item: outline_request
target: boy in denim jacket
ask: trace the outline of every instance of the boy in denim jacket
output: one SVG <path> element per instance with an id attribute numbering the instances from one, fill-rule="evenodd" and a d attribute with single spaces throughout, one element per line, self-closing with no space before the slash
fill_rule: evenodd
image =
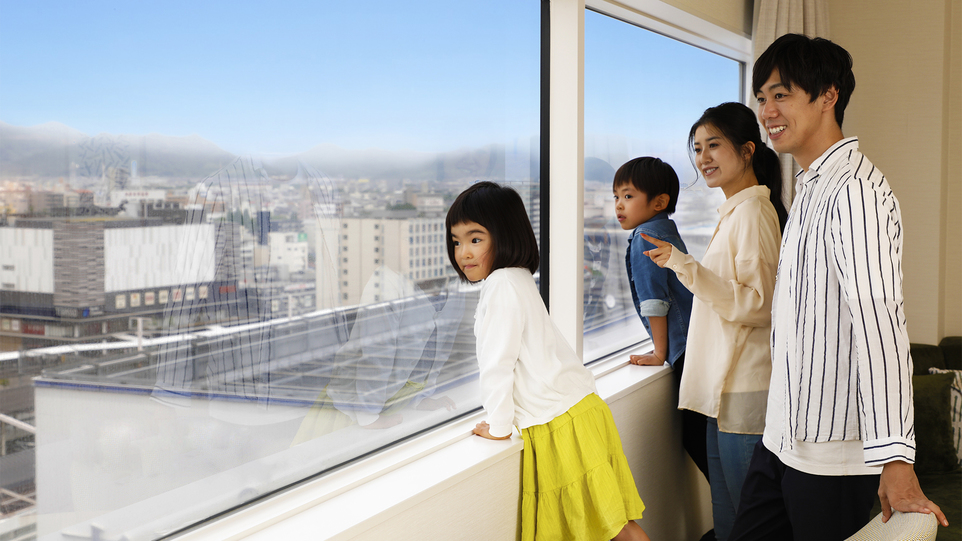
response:
<path id="1" fill-rule="evenodd" d="M 667 362 L 675 370 L 676 384 L 680 384 L 693 297 L 691 292 L 681 284 L 673 271 L 659 267 L 644 253 L 656 247 L 643 238 L 642 234 L 667 242 L 687 253 L 687 249 L 674 222 L 668 216 L 674 212 L 679 191 L 679 180 L 672 167 L 658 158 L 640 157 L 629 161 L 620 167 L 614 176 L 613 189 L 617 219 L 624 230 L 632 230 L 626 257 L 626 265 L 634 306 L 653 342 L 654 349 L 651 353 L 630 356 L 630 363 L 638 365 L 661 365 Z M 704 475 L 708 478 L 705 417 L 689 410 L 683 410 L 683 445 Z"/>
<path id="2" fill-rule="evenodd" d="M 679 191 L 678 177 L 670 165 L 655 157 L 640 157 L 629 161 L 620 167 L 614 176 L 613 187 L 617 219 L 624 230 L 632 230 L 626 258 L 626 264 L 634 306 L 653 342 L 654 351 L 644 355 L 631 355 L 631 363 L 639 365 L 661 365 L 667 361 L 673 368 L 684 353 L 692 304 L 692 293 L 680 283 L 674 272 L 658 267 L 644 252 L 656 247 L 641 237 L 642 233 L 670 243 L 687 254 L 687 250 L 674 222 L 668 216 L 674 212 Z"/>

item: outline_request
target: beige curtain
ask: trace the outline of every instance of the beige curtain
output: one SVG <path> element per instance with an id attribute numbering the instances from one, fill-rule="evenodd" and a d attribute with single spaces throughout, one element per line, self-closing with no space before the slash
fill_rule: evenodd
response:
<path id="1" fill-rule="evenodd" d="M 787 33 L 798 33 L 813 37 L 829 38 L 829 28 L 827 0 L 755 0 L 753 38 L 753 49 L 754 59 L 758 58 L 775 39 Z M 794 175 L 800 169 L 789 154 L 780 155 L 783 179 L 783 201 L 788 209 L 794 196 Z M 752 105 L 757 109 L 757 103 L 752 99 Z"/>

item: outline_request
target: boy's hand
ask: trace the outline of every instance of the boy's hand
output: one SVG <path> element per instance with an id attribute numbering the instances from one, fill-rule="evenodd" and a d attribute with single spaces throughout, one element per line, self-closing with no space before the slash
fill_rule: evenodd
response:
<path id="1" fill-rule="evenodd" d="M 638 355 L 630 355 L 630 363 L 635 365 L 648 366 L 660 366 L 664 364 L 664 361 L 653 352 L 648 354 Z"/>
<path id="2" fill-rule="evenodd" d="M 672 245 L 668 243 L 641 233 L 641 236 L 647 241 L 655 245 L 656 249 L 645 251 L 644 254 L 650 257 L 651 260 L 660 267 L 664 268 L 672 252 Z"/>
<path id="3" fill-rule="evenodd" d="M 503 440 L 508 439 L 512 436 L 510 434 L 506 436 L 502 437 L 496 437 L 491 435 L 489 431 L 490 426 L 487 422 L 482 422 L 477 424 L 475 428 L 472 431 L 473 434 L 480 436 L 487 439 L 496 440 Z"/>

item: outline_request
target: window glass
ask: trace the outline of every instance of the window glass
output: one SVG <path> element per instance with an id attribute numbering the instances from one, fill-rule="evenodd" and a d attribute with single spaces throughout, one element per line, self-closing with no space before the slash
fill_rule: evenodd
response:
<path id="1" fill-rule="evenodd" d="M 676 170 L 681 186 L 676 211 L 672 216 L 691 254 L 700 259 L 706 248 L 717 221 L 716 209 L 725 199 L 719 190 L 710 190 L 697 176 L 687 152 L 687 137 L 690 128 L 706 108 L 728 101 L 740 101 L 741 63 L 593 11 L 587 11 L 585 19 L 585 166 L 585 228 L 584 351 L 586 360 L 594 359 L 637 342 L 648 336 L 634 308 L 625 263 L 628 231 L 623 231 L 615 218 L 612 185 L 614 173 L 625 161 L 642 156 L 655 156 L 670 164 Z"/>
<path id="2" fill-rule="evenodd" d="M 0 355 L 0 538 L 154 539 L 391 444 L 479 407 L 472 315 L 478 289 L 460 284 L 446 257 L 418 259 L 412 254 L 445 253 L 443 233 L 443 218 L 454 196 L 477 179 L 511 183 L 529 204 L 537 200 L 540 111 L 540 2 L 391 2 L 32 2 L 0 1 Z"/>

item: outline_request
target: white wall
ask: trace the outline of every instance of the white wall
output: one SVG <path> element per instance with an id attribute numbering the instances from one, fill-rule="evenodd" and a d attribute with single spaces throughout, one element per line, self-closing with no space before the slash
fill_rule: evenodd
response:
<path id="1" fill-rule="evenodd" d="M 639 492 L 646 505 L 644 517 L 639 523 L 653 540 L 696 541 L 711 528 L 710 496 L 707 483 L 681 448 L 680 415 L 673 405 L 677 403 L 672 374 L 661 368 L 626 366 L 598 379 L 599 392 L 608 402 L 616 421 Z M 371 516 L 358 518 L 350 530 L 328 537 L 326 530 L 311 529 L 311 524 L 322 522 L 323 511 L 298 513 L 247 538 L 251 541 L 267 541 L 271 539 L 309 539 L 320 538 L 370 540 L 390 539 L 462 539 L 473 540 L 516 539 L 518 526 L 520 475 L 520 448 L 510 454 L 436 491 L 426 490 L 428 497 L 411 496 Z M 657 373 L 633 384 L 642 372 Z M 183 541 L 214 538 L 203 536 L 201 532 Z"/>
<path id="2" fill-rule="evenodd" d="M 911 341 L 934 344 L 946 335 L 962 335 L 962 218 L 958 209 L 962 208 L 962 143 L 959 135 L 962 122 L 959 43 L 962 32 L 960 0 L 920 0 L 912 2 L 878 2 L 870 0 L 829 0 L 831 39 L 847 49 L 853 56 L 857 86 L 846 112 L 843 130 L 847 136 L 859 136 L 861 150 L 885 174 L 899 200 L 904 224 L 903 274 L 907 325 Z"/>
<path id="3" fill-rule="evenodd" d="M 104 245 L 105 271 L 104 282 L 105 292 L 113 292 L 188 284 L 213 281 L 215 272 L 216 232 L 212 224 L 119 228 L 104 229 Z"/>
<path id="4" fill-rule="evenodd" d="M 286 267 L 289 272 L 301 272 L 307 270 L 308 260 L 308 240 L 298 241 L 299 233 L 285 232 L 271 232 L 269 235 L 270 257 L 270 266 L 277 266 Z M 294 241 L 288 242 L 289 237 L 292 237 Z"/>
<path id="5" fill-rule="evenodd" d="M 54 290 L 53 257 L 53 229 L 42 229 L 3 227 L 0 231 L 0 284 L 13 284 L 13 290 L 18 291 L 53 294 Z M 14 270 L 4 270 L 4 266 L 12 266 Z M 7 289 L 0 285 L 0 289 Z"/>

